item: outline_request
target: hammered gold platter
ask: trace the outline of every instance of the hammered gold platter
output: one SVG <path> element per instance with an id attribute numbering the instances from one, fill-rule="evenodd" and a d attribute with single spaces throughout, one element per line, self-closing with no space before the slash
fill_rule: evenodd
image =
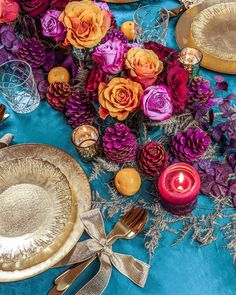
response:
<path id="1" fill-rule="evenodd" d="M 91 190 L 86 176 L 79 164 L 69 155 L 63 151 L 52 146 L 36 144 L 24 144 L 5 148 L 0 150 L 0 264 L 0 282 L 6 282 L 19 280 L 31 277 L 44 271 L 53 266 L 64 258 L 74 246 L 80 237 L 83 231 L 83 227 L 79 217 L 80 213 L 89 210 L 91 206 Z"/>
<path id="2" fill-rule="evenodd" d="M 230 74 L 236 74 L 236 1 L 222 0 L 224 1 L 216 0 L 206 0 L 198 5 L 186 11 L 180 18 L 176 26 L 176 40 L 180 48 L 189 47 L 193 47 L 199 49 L 203 54 L 201 65 L 206 68 L 218 72 Z"/>

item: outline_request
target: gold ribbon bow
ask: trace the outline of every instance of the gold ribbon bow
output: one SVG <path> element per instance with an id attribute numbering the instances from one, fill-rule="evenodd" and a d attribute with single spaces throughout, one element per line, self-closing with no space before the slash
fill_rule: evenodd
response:
<path id="1" fill-rule="evenodd" d="M 95 255 L 97 255 L 100 261 L 100 268 L 98 272 L 81 290 L 76 293 L 76 295 L 90 295 L 101 294 L 107 286 L 112 272 L 112 265 L 120 272 L 131 280 L 140 287 L 144 287 L 149 271 L 149 265 L 131 256 L 113 252 L 112 247 L 108 242 L 105 231 L 102 217 L 98 208 L 84 213 L 80 217 L 84 225 L 86 231 L 89 235 L 92 238 L 78 243 L 67 265 L 84 261 Z"/>

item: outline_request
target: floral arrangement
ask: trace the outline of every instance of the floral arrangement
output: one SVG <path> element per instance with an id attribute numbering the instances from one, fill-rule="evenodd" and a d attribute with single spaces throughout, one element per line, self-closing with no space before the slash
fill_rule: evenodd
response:
<path id="1" fill-rule="evenodd" d="M 86 0 L 80 1 L 58 0 L 0 0 L 0 64 L 15 58 L 27 61 L 31 65 L 40 95 L 55 109 L 64 113 L 73 129 L 85 123 L 92 123 L 98 126 L 102 135 L 103 153 L 107 160 L 100 158 L 94 163 L 91 180 L 95 179 L 105 171 L 114 173 L 124 166 L 135 166 L 143 174 L 143 178 L 152 183 L 166 166 L 177 161 L 188 162 L 200 172 L 202 194 L 210 196 L 215 201 L 215 213 L 208 216 L 190 215 L 183 217 L 166 216 L 167 212 L 157 202 L 123 198 L 117 194 L 113 187 L 109 187 L 111 201 L 106 201 L 95 192 L 94 206 L 99 206 L 108 211 L 108 216 L 113 216 L 121 209 L 125 211 L 131 204 L 135 203 L 146 208 L 153 214 L 152 223 L 146 235 L 148 248 L 151 254 L 157 245 L 162 231 L 168 229 L 170 224 L 182 221 L 182 228 L 178 242 L 188 231 L 193 230 L 193 238 L 204 245 L 215 240 L 215 219 L 227 217 L 233 227 L 227 226 L 221 228 L 229 242 L 227 244 L 236 259 L 236 251 L 235 214 L 222 213 L 227 208 L 236 207 L 236 181 L 235 177 L 236 167 L 236 109 L 230 102 L 236 97 L 232 94 L 225 97 L 216 97 L 217 91 L 226 92 L 228 86 L 222 77 L 217 76 L 214 90 L 203 76 L 191 77 L 178 60 L 178 52 L 155 42 L 149 42 L 145 44 L 129 43 L 127 37 L 117 29 L 115 20 L 107 4 Z M 71 78 L 68 82 L 58 80 L 49 83 L 47 79 L 48 74 L 55 66 L 61 66 L 67 69 Z M 159 193 L 154 189 L 155 201 Z M 158 137 L 153 137 L 154 131 L 158 131 Z M 148 193 L 153 196 L 153 189 Z"/>

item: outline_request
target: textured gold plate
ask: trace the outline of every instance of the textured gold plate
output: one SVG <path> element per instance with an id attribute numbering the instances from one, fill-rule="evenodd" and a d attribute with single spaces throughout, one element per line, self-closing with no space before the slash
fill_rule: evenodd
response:
<path id="1" fill-rule="evenodd" d="M 180 48 L 187 47 L 193 47 L 199 49 L 203 54 L 203 59 L 201 63 L 201 66 L 214 71 L 231 74 L 236 74 L 236 5 L 236 1 L 222 0 L 224 1 L 216 0 L 205 0 L 200 4 L 186 11 L 180 18 L 176 26 L 176 39 Z"/>
<path id="2" fill-rule="evenodd" d="M 89 210 L 91 205 L 91 193 L 89 184 L 87 178 L 82 169 L 79 165 L 73 158 L 63 151 L 51 146 L 34 144 L 27 144 L 25 145 L 17 145 L 0 150 L 0 200 L 1 204 L 0 209 L 0 282 L 6 282 L 20 280 L 33 276 L 51 267 L 60 261 L 74 246 L 80 237 L 83 231 L 83 227 L 79 217 L 80 213 Z"/>

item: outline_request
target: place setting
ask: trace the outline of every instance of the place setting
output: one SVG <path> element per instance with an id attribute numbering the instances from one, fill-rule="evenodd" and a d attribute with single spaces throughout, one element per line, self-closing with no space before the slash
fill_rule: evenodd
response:
<path id="1" fill-rule="evenodd" d="M 162 271 L 168 267 L 168 253 L 180 247 L 193 256 L 193 272 L 206 252 L 215 257 L 222 251 L 228 254 L 226 272 L 231 277 L 236 255 L 236 97 L 235 93 L 236 55 L 236 2 L 224 0 L 154 2 L 121 0 L 97 1 L 84 0 L 80 1 L 52 0 L 48 1 L 2 0 L 0 4 L 0 245 L 0 294 L 21 294 L 26 286 L 26 294 L 46 295 L 73 294 L 81 295 L 120 294 L 128 290 L 133 294 L 155 294 L 170 295 L 176 283 L 161 281 Z M 179 251 L 175 257 L 178 262 L 171 270 L 171 278 L 177 277 L 190 262 Z M 219 271 L 216 258 L 209 262 L 209 277 L 214 276 L 213 267 Z M 176 290 L 176 295 L 187 295 L 183 285 Z M 230 294 L 234 287 L 228 284 L 225 290 Z M 200 295 L 201 283 L 193 295 Z M 198 277 L 203 281 L 206 273 L 201 272 Z M 212 289 L 216 293 L 217 286 L 212 282 Z M 100 267 L 95 274 L 97 262 Z"/>

